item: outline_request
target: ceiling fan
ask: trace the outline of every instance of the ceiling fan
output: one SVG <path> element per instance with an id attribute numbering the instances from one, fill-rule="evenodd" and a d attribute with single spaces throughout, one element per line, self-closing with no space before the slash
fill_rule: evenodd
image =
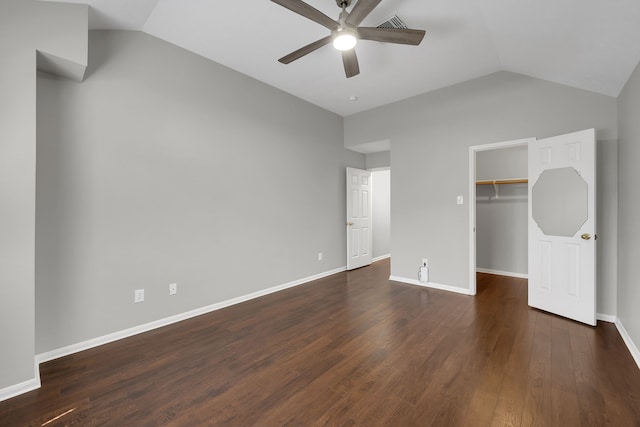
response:
<path id="1" fill-rule="evenodd" d="M 284 64 L 288 64 L 324 46 L 333 42 L 334 47 L 342 52 L 342 57 L 347 79 L 359 74 L 359 66 L 354 47 L 358 40 L 369 40 L 390 43 L 410 45 L 419 45 L 425 34 L 424 30 L 397 28 L 358 27 L 360 24 L 382 0 L 358 0 L 349 14 L 345 9 L 351 5 L 352 0 L 336 0 L 337 5 L 342 9 L 337 22 L 301 0 L 271 0 L 276 3 L 331 30 L 331 35 L 309 44 L 277 60 Z"/>

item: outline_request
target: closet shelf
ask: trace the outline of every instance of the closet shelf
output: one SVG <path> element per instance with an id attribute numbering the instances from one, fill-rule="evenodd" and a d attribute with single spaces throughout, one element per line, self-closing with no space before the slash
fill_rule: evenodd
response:
<path id="1" fill-rule="evenodd" d="M 519 184 L 528 183 L 528 178 L 515 178 L 512 179 L 488 180 L 476 181 L 476 185 L 493 185 L 495 193 L 495 199 L 499 199 L 499 185 L 508 184 Z"/>
<path id="2" fill-rule="evenodd" d="M 477 186 L 478 185 L 492 185 L 513 184 L 528 183 L 528 179 L 526 178 L 517 178 L 513 179 L 509 179 L 491 180 L 476 181 Z"/>

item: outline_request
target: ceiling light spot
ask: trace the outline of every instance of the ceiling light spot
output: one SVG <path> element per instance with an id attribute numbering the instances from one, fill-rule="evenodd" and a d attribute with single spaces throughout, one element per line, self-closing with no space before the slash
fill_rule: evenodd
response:
<path id="1" fill-rule="evenodd" d="M 354 95 L 350 95 L 352 96 L 349 96 L 349 101 L 356 102 L 354 101 L 358 101 L 359 97 Z"/>
<path id="2" fill-rule="evenodd" d="M 347 30 L 339 31 L 333 41 L 333 46 L 338 50 L 343 51 L 347 51 L 354 48 L 357 43 L 357 39 L 351 31 Z"/>

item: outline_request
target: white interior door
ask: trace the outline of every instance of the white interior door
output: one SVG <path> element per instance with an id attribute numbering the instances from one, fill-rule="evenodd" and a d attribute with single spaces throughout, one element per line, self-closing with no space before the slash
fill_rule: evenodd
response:
<path id="1" fill-rule="evenodd" d="M 595 155 L 595 130 L 591 129 L 564 135 L 530 142 L 528 155 L 529 191 L 529 305 L 559 315 L 592 325 L 596 324 L 595 310 L 596 298 L 596 250 Z"/>
<path id="2" fill-rule="evenodd" d="M 372 224 L 371 213 L 372 209 L 371 186 L 371 172 L 353 168 L 347 168 L 346 172 L 347 214 L 346 228 L 347 236 L 347 269 L 350 270 L 371 264 L 372 260 Z"/>

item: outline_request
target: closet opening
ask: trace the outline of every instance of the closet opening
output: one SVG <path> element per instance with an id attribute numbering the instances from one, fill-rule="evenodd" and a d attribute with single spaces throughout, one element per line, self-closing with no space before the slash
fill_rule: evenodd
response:
<path id="1" fill-rule="evenodd" d="M 480 272 L 528 279 L 528 143 L 535 138 L 525 139 L 469 147 L 469 233 L 470 237 L 469 252 L 469 293 L 474 296 L 477 292 L 476 273 Z"/>

